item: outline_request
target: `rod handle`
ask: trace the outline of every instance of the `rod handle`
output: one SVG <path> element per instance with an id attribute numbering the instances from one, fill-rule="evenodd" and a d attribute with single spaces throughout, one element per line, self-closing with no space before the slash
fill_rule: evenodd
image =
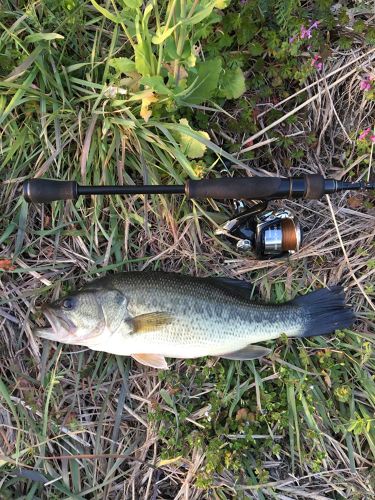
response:
<path id="1" fill-rule="evenodd" d="M 243 177 L 200 180 L 188 180 L 185 186 L 185 191 L 188 198 L 193 199 L 204 199 L 208 198 L 221 199 L 231 199 L 266 200 L 294 198 L 319 199 L 324 193 L 324 178 L 320 175 L 313 174 L 302 177 L 289 178 L 271 177 Z"/>
<path id="2" fill-rule="evenodd" d="M 193 199 L 204 199 L 208 198 L 219 199 L 251 199 L 264 200 L 271 199 L 276 193 L 280 193 L 284 179 L 273 177 L 266 177 L 238 178 L 228 178 L 200 180 L 188 180 L 186 184 L 186 193 L 188 198 Z"/>
<path id="3" fill-rule="evenodd" d="M 62 181 L 47 179 L 41 179 L 38 178 L 34 179 L 30 179 L 24 182 L 23 187 L 23 196 L 28 202 L 43 203 L 51 203 L 52 201 L 61 200 L 76 199 L 78 196 L 78 190 L 79 184 L 75 181 Z"/>

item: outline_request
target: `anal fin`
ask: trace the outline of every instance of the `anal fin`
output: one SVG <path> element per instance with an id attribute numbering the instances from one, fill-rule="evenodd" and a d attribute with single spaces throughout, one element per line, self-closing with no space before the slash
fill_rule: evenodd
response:
<path id="1" fill-rule="evenodd" d="M 240 350 L 232 352 L 227 353 L 220 356 L 225 359 L 238 360 L 246 360 L 257 359 L 269 355 L 273 350 L 260 346 L 251 344 Z"/>
<path id="2" fill-rule="evenodd" d="M 164 356 L 157 354 L 132 354 L 131 356 L 137 361 L 142 364 L 148 366 L 159 369 L 169 369 L 166 361 Z"/>

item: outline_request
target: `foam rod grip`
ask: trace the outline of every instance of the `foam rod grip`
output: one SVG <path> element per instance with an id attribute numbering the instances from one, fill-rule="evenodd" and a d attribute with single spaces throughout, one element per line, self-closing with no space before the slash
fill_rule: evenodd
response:
<path id="1" fill-rule="evenodd" d="M 25 182 L 23 186 L 23 193 L 24 197 L 28 202 L 41 203 L 49 203 L 53 201 L 61 200 L 76 199 L 78 196 L 78 184 L 74 181 L 59 181 L 47 179 L 41 179 L 31 179 Z"/>
<path id="2" fill-rule="evenodd" d="M 221 199 L 241 199 L 264 200 L 268 200 L 286 196 L 287 197 L 289 193 L 290 183 L 289 179 L 285 178 L 269 177 L 259 177 L 245 178 L 238 177 L 234 178 L 211 179 L 203 180 L 188 180 L 186 184 L 186 194 L 189 199 L 204 199 L 208 198 Z"/>

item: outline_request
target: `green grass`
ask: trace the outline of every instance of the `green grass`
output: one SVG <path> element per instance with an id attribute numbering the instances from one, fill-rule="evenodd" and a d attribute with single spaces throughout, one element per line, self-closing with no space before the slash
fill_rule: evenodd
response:
<path id="1" fill-rule="evenodd" d="M 35 176 L 77 180 L 81 183 L 182 183 L 187 177 L 244 175 L 244 169 L 285 175 L 319 171 L 332 175 L 365 178 L 373 174 L 373 147 L 356 139 L 360 130 L 373 125 L 374 102 L 359 89 L 359 81 L 372 68 L 369 40 L 372 28 L 366 10 L 356 15 L 367 22 L 352 35 L 344 19 L 331 19 L 323 2 L 301 8 L 298 2 L 277 3 L 257 2 L 213 12 L 211 29 L 204 24 L 175 30 L 181 41 L 199 36 L 206 60 L 222 55 L 224 71 L 240 68 L 246 76 L 247 92 L 236 99 L 227 99 L 222 88 L 201 104 L 162 101 L 156 104 L 148 123 L 140 117 L 141 101 L 125 102 L 123 95 L 110 98 L 108 86 L 126 86 L 110 65 L 111 58 L 133 57 L 134 38 L 131 21 L 127 29 L 107 18 L 122 8 L 113 2 L 99 4 L 107 9 L 103 15 L 91 2 L 49 1 L 34 3 L 5 1 L 0 12 L 0 263 L 9 258 L 14 268 L 0 272 L 0 498 L 177 498 L 305 498 L 312 494 L 325 498 L 370 498 L 374 497 L 375 412 L 374 312 L 353 278 L 353 273 L 370 300 L 374 301 L 374 218 L 372 196 L 333 196 L 332 204 L 351 268 L 343 261 L 342 251 L 326 201 L 284 203 L 297 212 L 307 233 L 303 250 L 287 261 L 257 261 L 254 256 L 236 253 L 232 246 L 214 235 L 214 228 L 230 213 L 230 204 L 189 202 L 177 196 L 100 197 L 44 206 L 27 205 L 19 192 L 24 179 Z M 212 359 L 173 361 L 170 372 L 156 372 L 125 358 L 35 340 L 31 329 L 41 320 L 35 307 L 102 274 L 148 267 L 191 274 L 237 276 L 254 282 L 254 295 L 281 303 L 299 293 L 339 281 L 348 287 L 348 298 L 360 319 L 353 330 L 301 341 L 280 339 L 268 344 L 275 349 L 270 357 L 256 362 L 234 362 Z M 325 27 L 312 41 L 314 50 L 323 50 L 328 31 L 333 41 L 325 72 L 331 93 L 321 84 L 320 95 L 297 113 L 292 111 L 311 96 L 305 91 L 278 108 L 275 104 L 318 78 L 312 71 L 308 56 L 288 46 L 287 37 L 315 15 Z M 191 159 L 180 134 L 192 135 L 206 151 L 202 158 Z M 258 141 L 272 140 L 238 156 L 242 143 L 269 125 Z M 148 24 L 152 33 L 168 17 L 165 2 L 158 2 L 159 12 Z M 359 52 L 344 51 L 342 37 Z M 187 118 L 194 132 L 181 126 L 179 119 Z M 330 76 L 330 70 L 341 66 L 345 69 Z M 209 141 L 195 131 L 208 131 Z M 290 111 L 290 117 L 279 123 L 275 122 Z M 180 53 L 179 69 L 187 64 Z M 317 85 L 308 90 L 317 94 Z"/>

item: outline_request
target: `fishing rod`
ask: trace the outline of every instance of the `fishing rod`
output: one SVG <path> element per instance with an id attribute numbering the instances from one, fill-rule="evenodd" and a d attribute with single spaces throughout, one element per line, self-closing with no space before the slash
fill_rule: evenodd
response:
<path id="1" fill-rule="evenodd" d="M 187 180 L 184 185 L 120 185 L 86 186 L 80 185 L 75 181 L 63 181 L 39 178 L 27 180 L 23 186 L 23 195 L 28 202 L 41 203 L 48 203 L 59 200 L 75 200 L 80 196 L 105 195 L 163 194 L 184 194 L 189 199 L 238 199 L 257 200 L 296 199 L 300 198 L 309 199 L 319 199 L 325 194 L 329 194 L 341 191 L 354 190 L 366 190 L 375 189 L 375 182 L 367 183 L 362 181 L 358 182 L 347 182 L 330 179 L 326 179 L 317 173 L 300 177 L 248 177 L 224 178 L 200 180 Z"/>
<path id="2" fill-rule="evenodd" d="M 375 189 L 375 182 L 348 182 L 325 178 L 318 174 L 308 174 L 301 177 L 244 177 L 197 180 L 188 179 L 184 185 L 124 185 L 83 186 L 74 181 L 64 181 L 38 178 L 27 180 L 23 186 L 23 195 L 28 202 L 39 203 L 48 203 L 59 200 L 75 200 L 81 196 L 105 195 L 166 194 L 183 194 L 189 199 L 231 199 L 235 201 L 235 215 L 214 232 L 219 235 L 235 241 L 237 249 L 242 252 L 253 252 L 260 258 L 275 258 L 288 256 L 300 249 L 303 238 L 303 232 L 294 213 L 287 209 L 267 210 L 268 201 L 282 199 L 320 199 L 323 195 L 352 190 L 362 191 Z M 257 203 L 250 205 L 249 200 Z"/>

